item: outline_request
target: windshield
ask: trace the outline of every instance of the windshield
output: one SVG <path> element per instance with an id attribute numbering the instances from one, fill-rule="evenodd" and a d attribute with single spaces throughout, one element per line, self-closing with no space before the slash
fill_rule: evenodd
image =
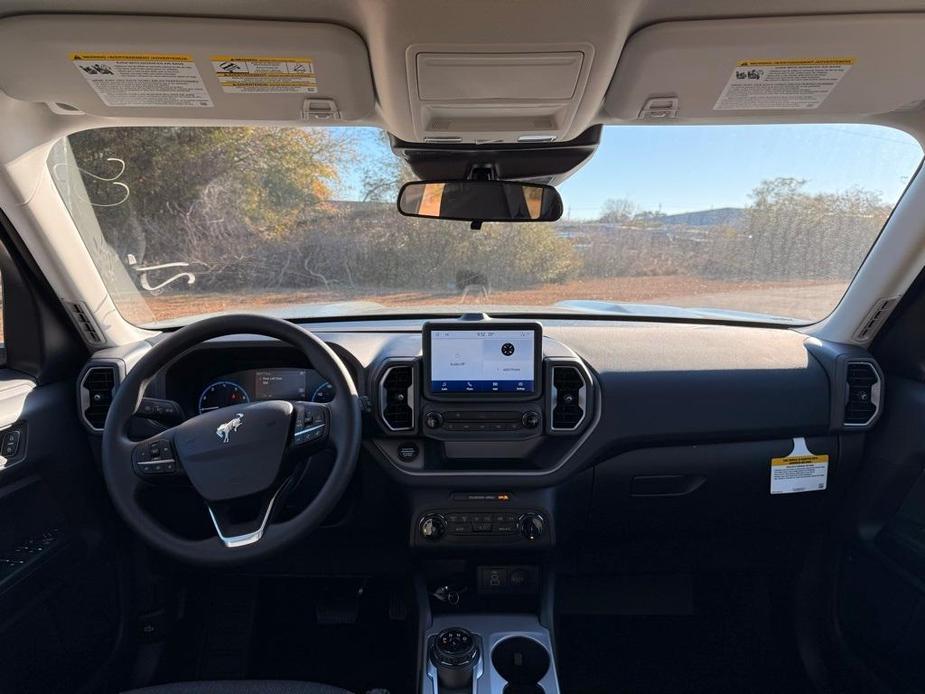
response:
<path id="1" fill-rule="evenodd" d="M 462 312 L 671 316 L 811 323 L 834 309 L 919 164 L 923 151 L 913 138 L 899 131 L 870 125 L 749 125 L 745 126 L 609 126 L 594 158 L 559 187 L 566 213 L 555 223 L 486 224 L 476 231 L 467 223 L 401 217 L 394 202 L 400 184 L 414 177 L 389 148 L 385 134 L 370 128 L 137 127 L 85 130 L 55 144 L 48 168 L 118 309 L 131 321 L 145 326 L 187 322 L 191 317 L 226 311 L 259 310 L 290 318 Z"/>

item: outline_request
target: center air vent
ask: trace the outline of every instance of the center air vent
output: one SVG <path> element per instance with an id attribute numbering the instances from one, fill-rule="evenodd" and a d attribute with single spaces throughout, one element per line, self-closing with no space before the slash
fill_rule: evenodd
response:
<path id="1" fill-rule="evenodd" d="M 551 404 L 552 409 L 550 421 L 552 430 L 574 430 L 581 424 L 586 415 L 587 401 L 587 386 L 579 369 L 574 366 L 552 366 L 552 377 Z"/>
<path id="2" fill-rule="evenodd" d="M 87 425 L 93 430 L 102 431 L 113 397 L 115 389 L 118 384 L 118 370 L 116 365 L 106 365 L 92 366 L 86 370 L 80 384 L 80 405 L 82 415 Z"/>
<path id="3" fill-rule="evenodd" d="M 853 361 L 847 363 L 846 378 L 847 387 L 845 403 L 844 422 L 845 426 L 865 426 L 871 423 L 878 412 L 880 401 L 880 377 L 875 367 L 872 363 L 864 361 Z"/>
<path id="4" fill-rule="evenodd" d="M 379 404 L 381 417 L 388 428 L 393 431 L 408 431 L 413 430 L 415 425 L 414 412 L 414 364 L 409 363 L 398 365 L 389 366 L 382 374 L 379 387 Z"/>

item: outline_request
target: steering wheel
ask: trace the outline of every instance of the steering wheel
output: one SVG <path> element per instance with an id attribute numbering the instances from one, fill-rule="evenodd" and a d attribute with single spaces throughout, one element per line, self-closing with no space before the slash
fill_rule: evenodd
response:
<path id="1" fill-rule="evenodd" d="M 180 329 L 153 346 L 132 368 L 116 392 L 104 425 L 101 468 L 113 503 L 128 525 L 153 547 L 180 560 L 198 565 L 230 565 L 261 559 L 304 537 L 322 523 L 346 490 L 356 466 L 361 438 L 361 416 L 357 390 L 343 362 L 320 338 L 286 321 L 264 316 L 240 314 L 203 319 Z M 251 402 L 206 412 L 141 442 L 128 438 L 128 426 L 139 405 L 147 384 L 164 366 L 203 341 L 234 334 L 255 334 L 275 338 L 298 349 L 321 376 L 334 386 L 334 399 L 326 404 L 277 400 Z M 217 535 L 204 539 L 188 539 L 170 530 L 154 519 L 139 501 L 139 493 L 144 486 L 187 479 L 203 501 Z M 326 480 L 314 499 L 288 520 L 273 523 L 273 514 L 292 479 L 296 463 L 324 447 L 333 448 L 335 459 Z"/>

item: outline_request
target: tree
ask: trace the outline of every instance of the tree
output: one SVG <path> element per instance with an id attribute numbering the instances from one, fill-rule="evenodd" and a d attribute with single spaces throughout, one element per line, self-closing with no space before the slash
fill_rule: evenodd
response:
<path id="1" fill-rule="evenodd" d="M 851 279 L 889 215 L 890 207 L 873 191 L 855 189 L 834 193 L 807 193 L 807 180 L 783 177 L 763 181 L 751 193 L 751 201 L 742 226 L 713 236 L 707 273 L 729 278 L 732 274 L 740 279 L 761 280 L 815 279 L 825 281 Z"/>
<path id="2" fill-rule="evenodd" d="M 111 128 L 85 131 L 69 137 L 69 143 L 106 240 L 124 263 L 130 253 L 141 264 L 183 261 L 193 263 L 200 287 L 217 281 L 238 285 L 263 274 L 279 283 L 292 261 L 292 250 L 299 240 L 293 236 L 306 209 L 329 200 L 352 153 L 350 143 L 340 143 L 324 129 L 179 127 L 175 128 Z"/>
<path id="3" fill-rule="evenodd" d="M 327 199 L 339 177 L 340 161 L 350 154 L 321 129 L 271 128 L 111 128 L 83 131 L 68 138 L 90 198 L 101 202 L 95 209 L 112 245 L 120 246 L 120 227 L 146 230 L 143 254 L 175 253 L 184 241 L 169 232 L 179 216 L 195 214 L 207 196 L 224 208 L 208 210 L 210 215 L 241 218 L 252 232 L 265 237 L 278 236 L 291 226 L 305 207 Z M 123 162 L 124 170 L 117 180 L 128 187 L 129 195 L 122 205 L 109 205 L 114 193 L 112 181 L 107 180 Z"/>
<path id="4" fill-rule="evenodd" d="M 394 202 L 402 184 L 417 179 L 406 161 L 394 155 L 390 150 L 389 135 L 383 131 L 377 131 L 357 142 L 361 154 L 360 199 L 364 201 Z"/>
<path id="5" fill-rule="evenodd" d="M 601 212 L 598 218 L 598 222 L 611 223 L 629 223 L 638 212 L 638 206 L 630 200 L 624 199 L 614 199 L 612 198 L 605 201 L 601 208 Z"/>

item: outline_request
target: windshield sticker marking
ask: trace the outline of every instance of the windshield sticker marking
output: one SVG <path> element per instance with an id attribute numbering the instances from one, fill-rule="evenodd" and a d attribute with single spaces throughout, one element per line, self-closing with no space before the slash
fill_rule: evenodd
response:
<path id="1" fill-rule="evenodd" d="M 815 454 L 809 451 L 804 437 L 793 438 L 793 450 L 786 457 L 771 458 L 770 487 L 771 495 L 821 491 L 827 488 L 827 481 L 829 458 L 828 454 Z"/>
<path id="2" fill-rule="evenodd" d="M 304 56 L 289 57 L 245 56 L 226 55 L 210 57 L 216 77 L 225 93 L 247 94 L 270 93 L 318 93 L 317 76 L 314 69 L 312 58 Z"/>
<path id="3" fill-rule="evenodd" d="M 737 63 L 722 93 L 712 110 L 805 110 L 818 108 L 853 65 L 856 59 L 852 57 L 799 58 L 797 59 L 770 59 L 742 60 Z"/>
<path id="4" fill-rule="evenodd" d="M 194 61 L 190 55 L 87 53 L 70 53 L 71 61 L 107 107 L 188 107 L 195 108 L 212 107 L 213 103 Z"/>

